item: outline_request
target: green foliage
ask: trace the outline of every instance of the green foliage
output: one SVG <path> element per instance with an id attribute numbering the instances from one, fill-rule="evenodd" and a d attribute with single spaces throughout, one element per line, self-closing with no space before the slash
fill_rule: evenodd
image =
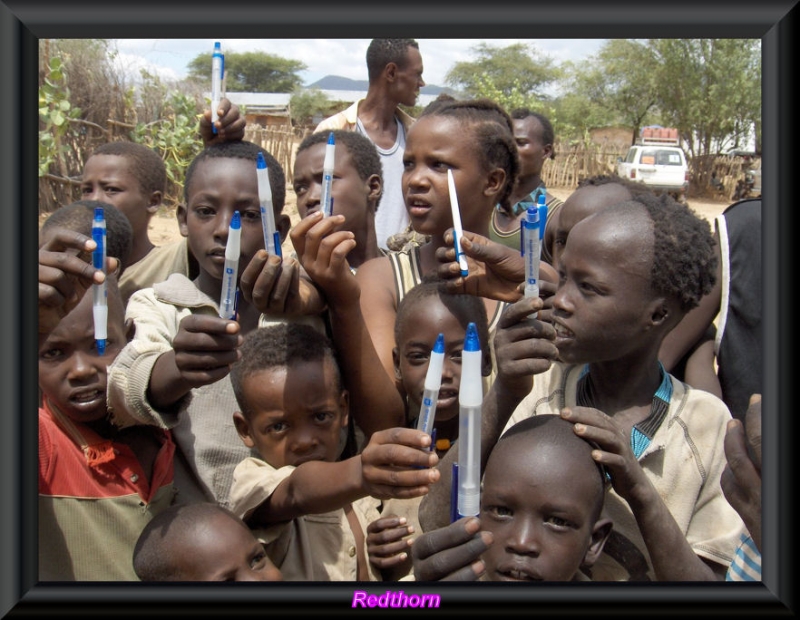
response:
<path id="1" fill-rule="evenodd" d="M 69 120 L 79 118 L 81 113 L 80 108 L 74 107 L 70 101 L 70 92 L 66 85 L 66 76 L 61 58 L 55 57 L 49 60 L 48 71 L 38 92 L 40 128 L 39 133 L 39 160 L 38 173 L 40 177 L 50 172 L 53 165 L 62 170 L 62 157 L 70 149 L 63 142 L 64 137 L 70 129 Z"/>
<path id="2" fill-rule="evenodd" d="M 479 57 L 473 62 L 457 62 L 446 75 L 445 83 L 461 90 L 469 97 L 477 97 L 488 88 L 495 90 L 508 98 L 530 97 L 534 100 L 544 100 L 549 99 L 544 91 L 546 86 L 559 78 L 560 72 L 551 58 L 538 53 L 536 49 L 519 43 L 502 48 L 482 43 L 471 49 Z"/>
<path id="3" fill-rule="evenodd" d="M 250 92 L 291 93 L 302 86 L 302 78 L 297 74 L 307 68 L 304 63 L 263 52 L 225 52 L 224 59 L 226 92 Z M 210 53 L 197 55 L 188 65 L 188 79 L 203 85 L 210 89 L 211 81 L 211 51 Z"/>
<path id="4" fill-rule="evenodd" d="M 291 117 L 294 124 L 298 126 L 311 126 L 314 115 L 326 116 L 331 103 L 327 95 L 317 88 L 311 89 L 304 89 L 296 91 L 292 96 L 290 100 Z"/>
<path id="5" fill-rule="evenodd" d="M 193 98 L 187 95 L 175 92 L 165 102 L 158 120 L 148 123 L 138 123 L 132 134 L 132 139 L 136 142 L 147 145 L 158 152 L 166 164 L 168 183 L 167 202 L 179 203 L 182 198 L 184 173 L 191 161 L 203 148 L 198 136 L 198 115 L 201 111 Z"/>

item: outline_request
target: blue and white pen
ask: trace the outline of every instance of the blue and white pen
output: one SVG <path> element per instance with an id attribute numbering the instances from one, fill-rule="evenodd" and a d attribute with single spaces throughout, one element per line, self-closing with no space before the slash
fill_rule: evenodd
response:
<path id="1" fill-rule="evenodd" d="M 444 361 L 444 335 L 439 333 L 432 350 L 424 383 L 424 388 L 417 428 L 422 431 L 432 436 L 436 409 L 441 380 Z M 435 448 L 432 442 L 431 451 Z"/>
<path id="2" fill-rule="evenodd" d="M 323 174 L 321 203 L 320 208 L 322 209 L 324 218 L 332 215 L 332 207 L 333 203 L 332 192 L 332 183 L 334 171 L 335 151 L 335 139 L 332 131 L 328 137 L 323 164 Z"/>
<path id="3" fill-rule="evenodd" d="M 449 195 L 451 208 L 454 231 L 454 247 L 462 278 L 468 276 L 468 267 L 466 259 L 461 248 L 461 239 L 463 236 L 463 232 L 457 195 L 452 170 L 448 168 L 447 173 Z"/>
<path id="4" fill-rule="evenodd" d="M 235 211 L 231 220 L 226 247 L 224 269 L 219 307 L 219 316 L 224 319 L 235 319 L 236 308 L 238 266 L 240 254 L 241 228 L 241 223 L 239 211 Z"/>
<path id="5" fill-rule="evenodd" d="M 540 244 L 544 244 L 543 238 L 545 231 L 546 224 L 548 213 L 548 207 L 546 203 L 546 193 L 542 193 L 538 195 L 537 204 L 537 208 L 539 216 L 539 236 Z"/>
<path id="6" fill-rule="evenodd" d="M 538 208 L 531 205 L 527 210 L 525 218 L 521 222 L 521 254 L 524 259 L 525 267 L 525 274 L 524 297 L 539 297 L 539 271 L 541 250 L 540 223 Z M 532 313 L 531 317 L 535 318 L 538 313 Z"/>
<path id="7" fill-rule="evenodd" d="M 100 284 L 93 284 L 93 310 L 94 332 L 98 354 L 103 356 L 106 348 L 108 311 L 107 298 L 107 285 L 105 280 Z M 93 267 L 107 274 L 106 267 L 107 245 L 107 230 L 103 207 L 95 207 L 92 231 L 92 237 L 96 245 L 95 249 L 92 253 Z"/>
<path id="8" fill-rule="evenodd" d="M 457 509 L 459 519 L 465 516 L 478 516 L 480 509 L 480 462 L 481 440 L 481 422 L 483 394 L 481 367 L 482 357 L 476 325 L 471 321 L 467 327 L 462 355 L 462 371 L 459 391 L 458 482 Z"/>
<path id="9" fill-rule="evenodd" d="M 211 114 L 212 132 L 217 135 L 217 129 L 215 124 L 218 120 L 218 110 L 221 98 L 222 82 L 224 71 L 224 56 L 221 51 L 221 47 L 220 42 L 215 42 L 212 57 L 212 67 Z"/>
<path id="10" fill-rule="evenodd" d="M 276 229 L 271 188 L 266 161 L 262 152 L 259 152 L 257 156 L 257 177 L 261 216 L 265 247 L 268 253 L 282 257 L 280 234 Z"/>

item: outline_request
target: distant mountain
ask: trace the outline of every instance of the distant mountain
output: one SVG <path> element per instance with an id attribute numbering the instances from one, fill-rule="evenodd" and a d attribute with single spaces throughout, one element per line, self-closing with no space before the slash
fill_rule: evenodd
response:
<path id="1" fill-rule="evenodd" d="M 307 89 L 316 88 L 322 90 L 363 91 L 367 91 L 369 84 L 367 80 L 355 80 L 340 76 L 332 75 L 328 75 L 313 83 L 305 86 Z M 442 92 L 454 93 L 453 89 L 432 85 L 426 85 L 420 90 L 420 94 L 437 95 Z"/>

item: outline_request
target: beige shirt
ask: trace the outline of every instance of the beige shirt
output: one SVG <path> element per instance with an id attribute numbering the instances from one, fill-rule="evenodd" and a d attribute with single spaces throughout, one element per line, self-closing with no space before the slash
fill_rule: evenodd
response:
<path id="1" fill-rule="evenodd" d="M 720 486 L 720 478 L 726 463 L 723 443 L 730 412 L 721 400 L 705 391 L 694 389 L 671 376 L 673 392 L 666 417 L 639 459 L 640 464 L 662 498 L 694 551 L 700 557 L 727 568 L 733 558 L 743 526 L 741 518 L 725 499 Z M 601 556 L 588 573 L 592 581 L 619 581 L 636 580 L 651 581 L 655 579 L 650 558 L 629 505 L 610 488 L 606 496 L 604 514 L 613 520 L 613 530 Z M 582 370 L 582 365 L 567 365 L 557 362 L 545 373 L 535 376 L 533 389 L 514 411 L 504 430 L 522 419 L 536 414 L 557 413 L 562 408 L 576 406 L 576 386 Z"/>
<path id="2" fill-rule="evenodd" d="M 356 540 L 343 508 L 327 513 L 302 516 L 267 528 L 253 530 L 255 534 L 266 546 L 268 555 L 281 571 L 285 581 L 357 581 L 357 561 Z M 264 502 L 281 482 L 293 472 L 295 466 L 287 466 L 276 469 L 261 459 L 252 457 L 244 460 L 235 468 L 229 501 L 229 506 L 240 518 L 247 519 L 258 506 Z M 367 525 L 379 517 L 380 500 L 368 496 L 353 502 L 352 507 L 363 532 L 364 542 L 364 558 L 368 557 L 366 547 Z M 381 581 L 380 573 L 368 562 L 371 581 Z"/>
<path id="3" fill-rule="evenodd" d="M 155 247 L 144 257 L 135 263 L 125 267 L 119 279 L 119 287 L 123 300 L 126 305 L 132 294 L 138 290 L 151 287 L 156 283 L 164 281 L 173 273 L 180 273 L 188 277 L 190 268 L 188 247 L 186 238 L 182 238 L 176 241 Z"/>

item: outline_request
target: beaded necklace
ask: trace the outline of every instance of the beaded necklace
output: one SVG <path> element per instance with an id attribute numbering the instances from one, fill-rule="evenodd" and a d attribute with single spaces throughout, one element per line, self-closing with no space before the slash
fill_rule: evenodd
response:
<path id="1" fill-rule="evenodd" d="M 666 417 L 672 394 L 672 381 L 659 360 L 659 366 L 661 382 L 653 397 L 650 414 L 646 419 L 634 425 L 631 432 L 631 445 L 634 455 L 638 459 L 650 444 L 654 435 Z M 589 380 L 589 368 L 588 364 L 582 369 L 576 391 L 576 404 L 579 406 L 594 407 L 594 401 L 591 384 Z"/>
<path id="2" fill-rule="evenodd" d="M 542 183 L 526 198 L 518 202 L 511 206 L 512 217 L 513 215 L 515 217 L 524 212 L 531 206 L 537 205 L 539 195 L 542 194 L 546 196 L 546 189 L 543 183 Z M 498 212 L 508 213 L 499 203 L 494 207 Z"/>

